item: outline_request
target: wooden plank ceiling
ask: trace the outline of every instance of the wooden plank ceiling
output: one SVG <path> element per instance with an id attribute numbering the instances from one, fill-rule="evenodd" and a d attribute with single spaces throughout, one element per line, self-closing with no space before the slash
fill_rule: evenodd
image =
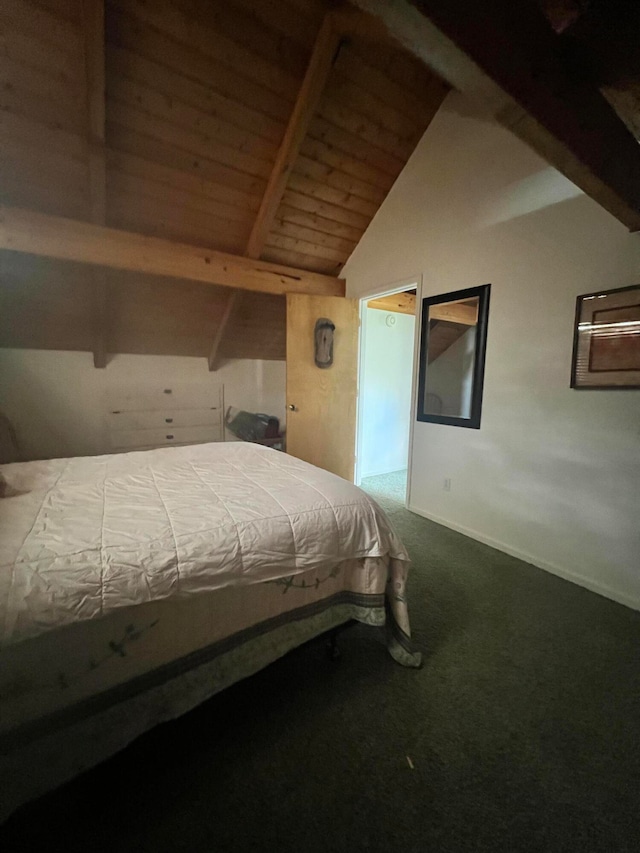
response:
<path id="1" fill-rule="evenodd" d="M 100 60 L 96 40 L 96 1 L 87 0 L 0 0 L 0 204 L 98 223 L 244 256 L 317 40 L 330 7 L 324 0 L 228 0 L 221 4 L 203 0 L 106 0 L 104 11 L 105 114 L 100 112 Z M 259 256 L 265 260 L 319 273 L 339 274 L 446 95 L 447 86 L 419 61 L 387 40 L 374 43 L 353 33 L 337 39 L 328 74 L 291 163 Z M 207 357 L 213 365 L 229 357 L 285 358 L 283 296 L 246 292 L 232 307 L 226 288 L 109 269 L 94 277 L 95 267 L 4 251 L 0 253 L 0 345 L 72 349 L 107 352 L 180 354 Z"/>

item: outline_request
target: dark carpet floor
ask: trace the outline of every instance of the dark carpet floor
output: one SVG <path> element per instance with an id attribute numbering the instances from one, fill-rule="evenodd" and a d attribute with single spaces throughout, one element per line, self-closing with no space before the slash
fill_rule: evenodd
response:
<path id="1" fill-rule="evenodd" d="M 576 853 L 640 851 L 640 615 L 410 513 L 395 500 L 379 495 L 415 560 L 408 594 L 415 639 L 427 655 L 421 671 L 403 670 L 387 655 L 377 630 L 356 625 L 341 636 L 342 658 L 335 664 L 326 659 L 323 639 L 312 642 L 173 723 L 158 727 L 108 762 L 19 812 L 0 830 L 2 853 L 17 851 L 149 852 L 252 851 L 385 851 L 455 853 L 466 851 L 571 851 Z"/>

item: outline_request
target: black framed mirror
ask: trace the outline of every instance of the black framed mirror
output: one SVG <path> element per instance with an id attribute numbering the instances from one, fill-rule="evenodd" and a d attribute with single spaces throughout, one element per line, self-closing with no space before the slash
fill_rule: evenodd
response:
<path id="1" fill-rule="evenodd" d="M 417 417 L 419 421 L 480 429 L 490 289 L 491 284 L 422 299 L 422 310 Z"/>

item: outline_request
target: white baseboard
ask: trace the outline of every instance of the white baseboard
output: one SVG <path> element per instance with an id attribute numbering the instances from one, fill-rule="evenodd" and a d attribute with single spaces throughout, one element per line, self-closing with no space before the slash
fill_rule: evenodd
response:
<path id="1" fill-rule="evenodd" d="M 570 570 L 547 561 L 479 532 L 420 509 L 412 505 L 408 505 L 407 509 L 412 512 L 507 554 L 544 570 L 559 577 L 574 583 L 595 593 L 635 610 L 640 610 L 640 600 L 627 595 L 605 584 L 581 576 Z"/>

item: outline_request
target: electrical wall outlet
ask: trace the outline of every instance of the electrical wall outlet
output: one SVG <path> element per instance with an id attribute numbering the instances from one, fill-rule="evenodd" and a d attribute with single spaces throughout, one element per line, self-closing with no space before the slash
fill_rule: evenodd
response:
<path id="1" fill-rule="evenodd" d="M 447 478 L 445 478 L 443 484 L 443 490 L 448 492 L 451 491 L 451 479 Z"/>

